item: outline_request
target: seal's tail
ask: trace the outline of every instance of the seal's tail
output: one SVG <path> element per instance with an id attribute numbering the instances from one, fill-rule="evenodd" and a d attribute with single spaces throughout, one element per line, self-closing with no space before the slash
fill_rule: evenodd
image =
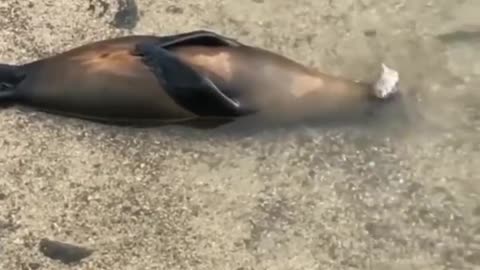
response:
<path id="1" fill-rule="evenodd" d="M 0 102 L 13 101 L 16 97 L 17 92 L 16 89 L 17 85 L 25 78 L 25 74 L 21 71 L 19 66 L 4 64 L 0 64 Z"/>

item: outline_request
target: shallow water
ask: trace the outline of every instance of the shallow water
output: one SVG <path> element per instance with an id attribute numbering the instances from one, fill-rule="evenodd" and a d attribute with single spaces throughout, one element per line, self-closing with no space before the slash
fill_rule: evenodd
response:
<path id="1" fill-rule="evenodd" d="M 208 28 L 281 53 L 330 73 L 361 79 L 373 79 L 382 61 L 399 71 L 403 90 L 410 94 L 403 104 L 409 119 L 401 122 L 394 109 L 366 125 L 325 126 L 305 125 L 250 131 L 241 125 L 219 130 L 205 131 L 176 127 L 137 129 L 111 127 L 12 108 L 2 110 L 0 117 L 0 269 L 14 269 L 37 263 L 44 269 L 58 269 L 59 264 L 42 257 L 34 248 L 40 238 L 48 237 L 89 246 L 101 251 L 75 268 L 80 269 L 425 269 L 475 269 L 480 267 L 480 107 L 480 22 L 477 17 L 480 7 L 479 1 L 352 0 L 348 1 L 267 0 L 253 1 L 159 1 L 137 0 L 134 8 L 121 1 L 91 1 L 93 7 L 86 1 L 44 1 L 33 4 L 10 0 L 0 5 L 0 53 L 3 61 L 25 61 L 94 39 L 129 33 L 167 33 Z M 138 17 L 128 15 L 125 10 L 139 11 Z M 122 16 L 128 16 L 128 23 L 118 22 Z M 115 12 L 121 6 L 121 17 Z"/>

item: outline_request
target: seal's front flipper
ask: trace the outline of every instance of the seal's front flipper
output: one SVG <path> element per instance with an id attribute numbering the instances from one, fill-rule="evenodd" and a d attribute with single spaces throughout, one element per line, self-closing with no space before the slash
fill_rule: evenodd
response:
<path id="1" fill-rule="evenodd" d="M 199 30 L 178 34 L 163 36 L 158 38 L 158 42 L 163 48 L 167 49 L 176 46 L 198 45 L 209 46 L 233 46 L 235 47 L 244 45 L 238 41 L 233 39 L 211 31 L 205 30 Z"/>
<path id="2" fill-rule="evenodd" d="M 151 70 L 155 75 L 166 92 L 180 105 L 192 112 L 200 116 L 207 117 L 225 117 L 229 118 L 242 116 L 252 112 L 238 101 L 227 96 L 225 89 L 222 89 L 206 76 L 195 70 L 172 53 L 162 47 L 157 43 L 141 43 L 136 46 L 133 54 L 142 57 L 143 61 Z"/>

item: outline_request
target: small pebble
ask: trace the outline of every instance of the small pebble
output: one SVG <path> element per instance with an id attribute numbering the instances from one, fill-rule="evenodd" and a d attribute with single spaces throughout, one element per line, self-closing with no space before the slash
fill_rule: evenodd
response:
<path id="1" fill-rule="evenodd" d="M 171 5 L 167 7 L 166 10 L 167 13 L 176 14 L 183 14 L 183 9 L 179 7 L 172 5 Z"/>
<path id="2" fill-rule="evenodd" d="M 46 239 L 42 239 L 39 245 L 39 249 L 42 254 L 54 260 L 58 260 L 66 264 L 77 262 L 91 255 L 93 251 L 89 249 L 74 245 Z"/>

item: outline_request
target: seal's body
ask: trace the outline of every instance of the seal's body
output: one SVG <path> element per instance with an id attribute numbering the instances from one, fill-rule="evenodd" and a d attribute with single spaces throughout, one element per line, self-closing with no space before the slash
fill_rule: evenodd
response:
<path id="1" fill-rule="evenodd" d="M 19 66 L 0 65 L 0 100 L 8 100 L 50 112 L 75 117 L 111 123 L 179 123 L 194 120 L 214 119 L 226 121 L 253 114 L 262 114 L 276 117 L 296 119 L 315 116 L 346 114 L 357 114 L 385 102 L 386 96 L 379 95 L 375 84 L 362 83 L 327 75 L 272 52 L 246 45 L 234 40 L 209 31 L 196 31 L 169 36 L 129 36 L 95 42 L 52 56 Z"/>

